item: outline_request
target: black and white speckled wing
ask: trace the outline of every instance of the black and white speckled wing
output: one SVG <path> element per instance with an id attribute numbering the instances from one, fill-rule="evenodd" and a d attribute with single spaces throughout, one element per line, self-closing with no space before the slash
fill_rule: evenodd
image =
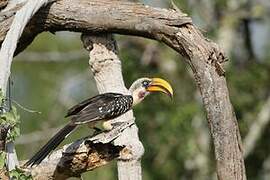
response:
<path id="1" fill-rule="evenodd" d="M 66 116 L 73 116 L 72 121 L 76 124 L 81 124 L 102 120 L 107 120 L 112 119 L 121 115 L 131 109 L 133 101 L 132 96 L 128 95 L 124 95 L 116 93 L 106 93 L 104 94 L 98 95 L 79 104 L 73 107 L 68 111 L 68 115 Z"/>
<path id="2" fill-rule="evenodd" d="M 64 117 L 67 117 L 75 115 L 79 113 L 87 106 L 90 105 L 99 104 L 103 102 L 107 99 L 108 101 L 112 98 L 117 97 L 115 96 L 120 96 L 123 94 L 113 93 L 106 93 L 104 94 L 100 94 L 85 100 L 74 106 L 69 109 L 66 116 Z"/>

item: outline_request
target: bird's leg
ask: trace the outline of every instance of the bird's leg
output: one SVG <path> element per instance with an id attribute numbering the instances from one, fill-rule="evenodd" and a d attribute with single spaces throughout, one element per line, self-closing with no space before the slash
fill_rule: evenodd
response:
<path id="1" fill-rule="evenodd" d="M 110 121 L 105 121 L 102 123 L 102 127 L 103 127 L 105 131 L 109 131 L 113 129 L 113 126 Z"/>

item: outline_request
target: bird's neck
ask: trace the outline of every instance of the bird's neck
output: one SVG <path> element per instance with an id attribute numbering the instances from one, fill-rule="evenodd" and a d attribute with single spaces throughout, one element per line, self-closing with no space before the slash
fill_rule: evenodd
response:
<path id="1" fill-rule="evenodd" d="M 133 105 L 131 106 L 134 106 L 138 104 L 143 101 L 143 100 L 148 94 L 148 92 L 146 92 L 141 89 L 137 89 L 132 92 L 133 101 Z"/>

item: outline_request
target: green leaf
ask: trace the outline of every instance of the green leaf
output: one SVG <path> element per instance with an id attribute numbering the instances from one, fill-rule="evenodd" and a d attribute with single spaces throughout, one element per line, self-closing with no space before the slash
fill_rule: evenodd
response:
<path id="1" fill-rule="evenodd" d="M 17 114 L 17 110 L 13 105 L 10 112 L 6 112 L 0 116 L 0 124 L 7 124 L 11 126 L 11 128 L 8 134 L 7 138 L 7 142 L 10 141 L 14 141 L 16 137 L 18 137 L 20 134 L 20 117 L 18 113 Z"/>
<path id="2" fill-rule="evenodd" d="M 20 180 L 31 180 L 33 179 L 31 175 L 31 174 L 28 173 L 17 167 L 15 167 L 17 168 L 9 172 L 9 177 L 10 175 L 11 179 Z"/>

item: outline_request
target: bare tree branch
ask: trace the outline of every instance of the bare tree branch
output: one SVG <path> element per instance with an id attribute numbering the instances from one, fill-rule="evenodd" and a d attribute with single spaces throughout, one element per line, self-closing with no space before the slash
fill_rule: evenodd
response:
<path id="1" fill-rule="evenodd" d="M 195 79 L 202 96 L 204 106 L 207 113 L 208 122 L 214 145 L 217 168 L 217 174 L 219 179 L 246 179 L 242 148 L 242 144 L 237 122 L 229 97 L 224 71 L 221 65 L 226 58 L 223 53 L 217 45 L 204 37 L 198 29 L 192 24 L 191 19 L 179 11 L 154 8 L 140 4 L 120 1 L 102 0 L 94 0 L 90 1 L 86 0 L 74 1 L 64 0 L 60 0 L 44 8 L 34 17 L 25 30 L 17 49 L 17 52 L 22 51 L 34 38 L 39 33 L 43 31 L 55 31 L 66 30 L 79 32 L 102 33 L 106 32 L 141 36 L 158 40 L 163 42 L 174 49 L 179 53 L 183 55 L 193 71 Z M 0 22 L 2 28 L 0 30 L 0 40 L 1 42 L 9 26 L 12 16 L 9 16 Z"/>
<path id="2" fill-rule="evenodd" d="M 110 92 L 114 92 L 126 94 L 130 93 L 126 88 L 123 80 L 121 66 L 121 62 L 118 57 L 117 46 L 115 41 L 110 34 L 108 35 L 101 35 L 97 36 L 83 35 L 82 40 L 86 49 L 90 51 L 90 57 L 89 64 L 92 71 L 97 84 L 97 87 L 100 93 Z M 141 164 L 140 160 L 144 152 L 143 146 L 139 139 L 138 134 L 138 129 L 135 123 L 133 125 L 126 129 L 114 140 L 114 144 L 118 146 L 126 146 L 126 153 L 122 154 L 118 159 L 118 180 L 142 180 L 141 168 Z M 135 118 L 133 117 L 133 113 L 134 112 L 130 111 L 125 114 L 119 118 L 112 120 L 112 124 L 116 124 L 128 122 L 134 122 Z"/>
<path id="3" fill-rule="evenodd" d="M 58 179 L 56 180 L 66 179 L 69 177 L 80 177 L 83 172 L 89 171 L 99 167 L 107 164 L 115 158 L 119 156 L 121 151 L 126 148 L 120 146 L 116 146 L 110 143 L 94 143 L 88 138 L 84 138 L 71 143 L 73 144 L 66 145 L 60 149 L 53 152 L 50 156 L 43 160 L 41 164 L 35 167 L 28 169 L 31 173 L 34 179 L 37 180 Z M 21 162 L 22 164 L 25 162 Z"/>
<path id="4" fill-rule="evenodd" d="M 8 3 L 8 0 L 0 0 L 0 10 L 4 8 L 5 8 Z"/>
<path id="5" fill-rule="evenodd" d="M 134 118 L 132 120 L 128 122 L 124 122 L 116 127 L 110 131 L 101 133 L 93 136 L 83 138 L 62 147 L 58 150 L 53 152 L 50 156 L 46 158 L 37 166 L 25 169 L 25 170 L 30 172 L 32 176 L 35 180 L 40 180 L 55 179 L 59 180 L 64 179 L 71 177 L 79 177 L 83 173 L 105 165 L 112 161 L 113 159 L 124 156 L 129 156 L 130 154 L 129 148 L 124 147 L 126 146 L 115 145 L 110 142 L 118 138 L 126 129 L 131 128 L 134 124 Z M 21 163 L 22 165 L 27 161 L 22 161 Z M 118 120 L 120 120 L 124 117 L 119 117 Z"/>
<path id="6" fill-rule="evenodd" d="M 11 62 L 12 62 L 14 52 L 15 52 L 17 45 L 17 43 L 24 30 L 25 27 L 31 18 L 39 9 L 41 7 L 47 4 L 51 0 L 29 0 L 16 14 L 13 21 L 9 28 L 9 29 L 1 46 L 0 55 L 0 86 L 2 90 L 6 90 L 8 80 L 10 73 Z"/>
<path id="7" fill-rule="evenodd" d="M 162 40 L 162 31 L 172 31 L 174 27 L 178 27 L 184 24 L 191 23 L 191 19 L 185 14 L 179 14 L 173 10 L 169 10 L 154 8 L 137 3 L 125 2 L 122 1 L 96 0 L 90 2 L 86 0 L 82 0 L 75 2 L 71 2 L 67 0 L 60 0 L 39 11 L 31 21 L 25 30 L 23 36 L 18 44 L 17 53 L 23 50 L 35 37 L 39 33 L 43 31 L 48 31 L 53 32 L 63 30 L 69 30 L 77 32 L 116 32 L 122 34 L 137 35 L 155 39 Z M 2 14 L 0 15 L 3 19 L 0 23 L 1 27 L 0 32 L 0 44 L 5 36 L 5 35 L 8 30 L 13 17 L 11 12 L 15 12 L 18 8 Z"/>
<path id="8" fill-rule="evenodd" d="M 0 56 L 0 90 L 5 94 L 6 94 L 7 86 L 10 74 L 11 65 L 14 53 L 16 49 L 18 41 L 23 32 L 26 25 L 34 14 L 38 11 L 40 7 L 47 4 L 50 0 L 29 0 L 16 14 L 4 39 L 1 45 Z M 18 164 L 17 153 L 16 155 L 15 147 L 13 142 L 8 142 L 6 145 L 6 150 L 7 154 L 6 158 L 7 170 L 9 171 L 15 169 L 15 168 Z"/>

